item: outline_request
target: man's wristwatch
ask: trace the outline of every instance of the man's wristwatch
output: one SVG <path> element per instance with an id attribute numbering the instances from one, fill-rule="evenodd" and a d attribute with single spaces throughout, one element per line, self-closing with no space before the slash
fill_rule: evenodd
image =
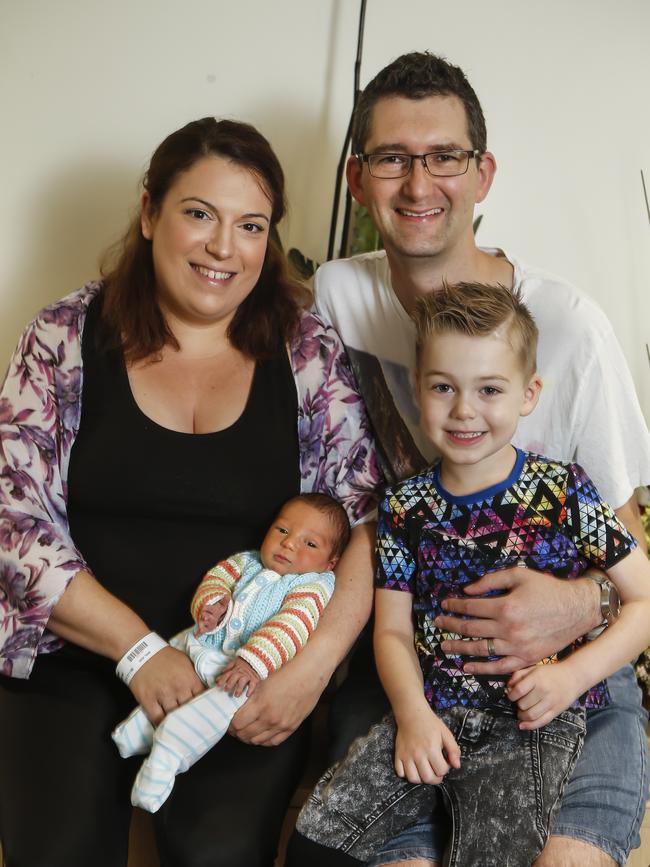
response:
<path id="1" fill-rule="evenodd" d="M 599 585 L 600 593 L 600 606 L 602 618 L 602 622 L 586 635 L 587 640 L 592 640 L 598 636 L 608 626 L 612 625 L 619 616 L 621 604 L 618 592 L 615 586 L 603 573 L 593 572 L 588 576 Z"/>

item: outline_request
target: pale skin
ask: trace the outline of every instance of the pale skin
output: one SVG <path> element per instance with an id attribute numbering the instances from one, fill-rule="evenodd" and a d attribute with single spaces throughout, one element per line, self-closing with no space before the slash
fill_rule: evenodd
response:
<path id="1" fill-rule="evenodd" d="M 214 631 L 224 618 L 227 610 L 230 598 L 230 594 L 226 594 L 219 598 L 208 600 L 201 610 L 197 622 L 197 627 L 195 634 L 198 636 Z"/>
<path id="2" fill-rule="evenodd" d="M 135 363 L 127 369 L 133 395 L 142 412 L 161 426 L 185 433 L 204 433 L 222 430 L 237 421 L 247 402 L 255 363 L 232 346 L 226 332 L 239 303 L 254 287 L 263 263 L 271 217 L 271 203 L 254 175 L 219 157 L 205 157 L 172 183 L 159 212 L 152 211 L 146 192 L 142 200 L 142 232 L 153 244 L 159 306 L 180 348 L 165 347 L 159 357 Z M 273 745 L 283 742 L 311 712 L 327 683 L 369 617 L 372 601 L 372 560 L 374 525 L 354 527 L 351 540 L 337 567 L 336 589 L 315 634 L 301 653 L 258 686 L 253 696 L 233 719 L 231 732 L 247 743 Z M 74 577 L 52 611 L 47 627 L 57 635 L 117 662 L 131 646 L 151 630 L 139 615 L 103 588 L 91 574 L 83 570 Z M 168 646 L 139 669 L 128 687 L 153 723 L 159 723 L 165 715 L 204 689 L 187 656 Z M 212 278 L 198 272 L 196 266 L 216 273 Z"/>
<path id="3" fill-rule="evenodd" d="M 257 673 L 247 662 L 240 657 L 235 657 L 226 667 L 215 683 L 215 685 L 237 697 L 241 696 L 245 690 L 249 698 L 253 695 L 257 685 L 262 680 Z"/>
<path id="4" fill-rule="evenodd" d="M 412 783 L 439 784 L 451 767 L 460 767 L 460 750 L 448 729 L 433 712 L 425 698 L 423 680 L 419 661 L 415 649 L 412 613 L 413 596 L 401 591 L 378 589 L 375 594 L 375 620 L 374 643 L 376 664 L 381 680 L 394 712 L 398 728 L 395 747 L 395 772 Z"/>
<path id="5" fill-rule="evenodd" d="M 131 609 L 114 596 L 106 591 L 92 575 L 81 570 L 73 579 L 53 610 L 47 627 L 56 634 L 95 653 L 105 656 L 117 662 L 131 646 L 150 631 L 142 619 Z M 156 724 L 169 712 L 203 691 L 204 687 L 187 655 L 168 646 L 156 654 L 136 673 L 129 685 L 136 701 L 140 704 L 151 721 Z"/>
<path id="6" fill-rule="evenodd" d="M 446 282 L 472 281 L 513 286 L 513 268 L 507 260 L 489 255 L 477 248 L 472 230 L 474 205 L 487 197 L 496 171 L 495 157 L 487 151 L 478 161 L 471 160 L 466 175 L 452 178 L 433 178 L 417 160 L 406 178 L 391 180 L 373 178 L 354 156 L 347 163 L 347 179 L 353 197 L 369 209 L 386 249 L 394 291 L 406 311 L 411 312 L 416 299 Z M 503 674 L 536 664 L 600 624 L 599 587 L 587 576 L 570 582 L 520 568 L 490 574 L 466 589 L 467 598 L 444 601 L 443 606 L 449 613 L 436 621 L 439 628 L 475 639 L 470 654 L 488 656 L 487 638 L 492 638 L 498 658 L 465 665 L 468 673 Z M 472 149 L 464 108 L 457 97 L 431 96 L 416 100 L 393 96 L 380 99 L 373 108 L 369 134 L 363 148 L 365 153 L 390 152 L 421 154 L 442 147 Z M 551 837 L 537 863 L 541 867 L 605 867 L 615 862 L 599 849 L 572 839 Z M 628 502 L 616 505 L 615 513 L 646 551 L 645 539 L 632 490 Z M 468 653 L 466 641 L 443 642 L 445 653 Z M 490 598 L 477 598 L 493 590 L 509 591 L 506 595 Z M 411 866 L 430 862 L 408 861 Z M 428 213 L 433 207 L 440 210 L 436 215 Z"/>
<path id="7" fill-rule="evenodd" d="M 411 783 L 439 784 L 451 767 L 460 767 L 460 750 L 450 731 L 437 717 L 424 697 L 422 673 L 415 649 L 412 616 L 412 596 L 407 592 L 379 589 L 375 593 L 375 624 L 374 639 L 375 657 L 382 684 L 393 707 L 398 728 L 395 747 L 395 772 Z M 422 859 L 411 859 L 399 862 L 404 867 L 440 867 L 440 863 Z"/>

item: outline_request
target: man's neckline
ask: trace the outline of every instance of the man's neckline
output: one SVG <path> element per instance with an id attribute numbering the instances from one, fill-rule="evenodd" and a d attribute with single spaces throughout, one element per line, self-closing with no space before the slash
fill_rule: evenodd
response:
<path id="1" fill-rule="evenodd" d="M 504 259 L 510 268 L 509 280 L 505 281 L 492 281 L 496 283 L 499 282 L 503 285 L 508 285 L 509 289 L 513 289 L 519 284 L 519 271 L 517 262 L 507 255 L 505 251 L 501 248 L 477 247 L 478 250 L 495 258 Z M 397 309 L 402 318 L 410 321 L 411 318 L 410 314 L 394 284 L 392 271 L 389 258 L 387 253 L 384 250 L 385 262 L 389 288 Z"/>

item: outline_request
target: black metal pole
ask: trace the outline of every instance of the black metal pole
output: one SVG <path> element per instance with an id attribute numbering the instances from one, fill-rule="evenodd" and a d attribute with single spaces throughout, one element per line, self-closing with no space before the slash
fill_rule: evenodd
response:
<path id="1" fill-rule="evenodd" d="M 352 129 L 352 120 L 360 90 L 359 86 L 365 19 L 366 0 L 361 0 L 358 32 L 357 51 L 354 69 L 354 86 L 352 111 L 338 165 L 337 170 L 328 244 L 327 259 L 331 260 L 333 256 L 337 225 L 340 196 L 343 176 L 347 159 Z M 351 197 L 348 189 L 346 196 L 344 218 L 339 256 L 344 256 L 346 251 L 351 205 Z"/>
<path id="2" fill-rule="evenodd" d="M 641 169 L 641 183 L 643 186 L 643 197 L 645 200 L 645 208 L 648 213 L 648 220 L 650 220 L 650 204 L 648 204 L 648 192 L 645 187 L 645 178 L 643 175 L 643 169 Z M 650 364 L 650 347 L 646 342 L 645 348 L 646 354 L 648 357 L 648 364 Z"/>
<path id="3" fill-rule="evenodd" d="M 352 118 L 351 116 L 348 126 L 343 147 L 337 168 L 330 226 L 330 230 L 328 243 L 327 260 L 330 261 L 333 257 L 338 215 L 342 179 L 351 133 Z"/>

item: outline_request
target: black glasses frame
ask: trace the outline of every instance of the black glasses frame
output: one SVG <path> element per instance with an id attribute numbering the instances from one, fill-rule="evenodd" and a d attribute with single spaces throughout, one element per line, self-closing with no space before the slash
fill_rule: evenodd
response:
<path id="1" fill-rule="evenodd" d="M 435 151 L 422 154 L 410 154 L 386 152 L 367 154 L 357 154 L 356 156 L 360 163 L 366 162 L 368 165 L 368 170 L 371 176 L 381 179 L 397 179 L 408 176 L 411 172 L 414 160 L 420 160 L 428 174 L 434 177 L 456 177 L 461 176 L 468 171 L 470 158 L 475 158 L 481 155 L 480 149 L 450 149 L 445 151 Z M 432 156 L 438 156 L 445 153 L 452 154 L 462 154 L 466 155 L 467 161 L 463 171 L 452 174 L 443 174 L 432 172 L 427 164 L 427 157 Z M 403 159 L 407 159 L 408 163 L 404 172 L 400 174 L 387 176 L 375 175 L 370 167 L 370 160 L 374 157 L 384 157 L 387 156 L 395 156 Z"/>

